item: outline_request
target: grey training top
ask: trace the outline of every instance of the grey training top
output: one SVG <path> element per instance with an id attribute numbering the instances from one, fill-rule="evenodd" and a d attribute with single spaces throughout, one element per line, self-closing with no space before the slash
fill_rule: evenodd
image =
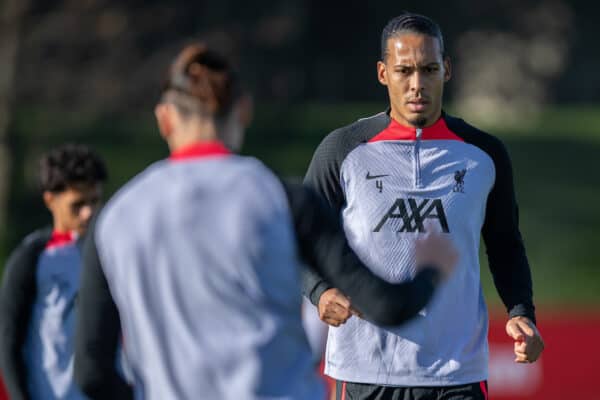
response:
<path id="1" fill-rule="evenodd" d="M 313 364 L 309 347 L 301 322 L 300 278 L 291 215 L 284 190 L 279 180 L 256 159 L 232 155 L 210 154 L 204 156 L 157 162 L 124 187 L 107 205 L 99 217 L 95 238 L 104 273 L 120 315 L 125 351 L 134 376 L 135 397 L 139 399 L 317 399 L 324 399 L 324 389 Z"/>
<path id="2" fill-rule="evenodd" d="M 233 185 L 207 185 L 221 173 L 216 171 L 221 167 L 228 172 L 232 165 L 243 165 L 236 180 L 253 182 L 254 176 L 266 179 L 266 186 L 258 183 L 257 188 L 270 188 L 274 193 L 264 192 L 269 198 L 260 206 L 271 207 L 277 216 L 283 208 L 278 198 L 280 194 L 272 175 L 264 171 L 256 175 L 257 160 L 237 158 L 211 166 L 216 161 L 212 158 L 198 159 L 202 154 L 224 155 L 222 144 L 195 144 L 172 157 L 197 158 L 184 173 L 206 174 L 205 185 L 196 187 L 195 192 L 214 189 L 223 202 L 210 208 L 211 214 L 204 216 L 202 212 L 192 212 L 203 218 L 184 222 L 195 226 L 201 221 L 200 238 L 194 236 L 190 238 L 193 247 L 212 249 L 215 238 L 205 232 L 217 232 L 222 239 L 215 249 L 208 260 L 174 268 L 168 266 L 169 261 L 178 267 L 183 261 L 173 256 L 161 266 L 164 276 L 161 282 L 174 279 L 169 274 L 182 268 L 196 269 L 209 274 L 211 282 L 219 282 L 215 295 L 223 294 L 223 300 L 216 300 L 209 296 L 199 297 L 193 289 L 188 300 L 185 293 L 173 290 L 150 293 L 154 301 L 173 305 L 168 309 L 173 315 L 184 314 L 189 301 L 206 301 L 208 308 L 195 303 L 193 308 L 207 311 L 193 316 L 204 326 L 215 320 L 241 318 L 228 324 L 237 326 L 248 318 L 247 308 L 253 305 L 255 290 L 240 291 L 238 282 L 227 278 L 234 271 L 245 276 L 254 269 L 262 270 L 255 264 L 261 260 L 244 245 L 232 243 L 226 246 L 248 220 L 251 224 L 255 219 L 246 216 L 241 223 L 239 216 L 251 213 L 273 214 L 253 202 L 241 201 L 229 202 L 230 196 L 254 195 L 252 191 Z M 313 190 L 305 186 L 281 181 L 281 186 L 287 196 L 289 217 L 260 218 L 261 223 L 285 224 L 292 219 L 297 250 L 296 257 L 305 264 L 304 273 L 322 274 L 344 292 L 352 296 L 354 306 L 367 320 L 382 324 L 400 324 L 415 316 L 431 298 L 440 276 L 434 265 L 424 265 L 414 279 L 396 284 L 386 282 L 370 271 L 350 248 L 337 215 Z M 118 298 L 119 292 L 110 286 L 122 287 L 122 282 L 108 279 L 113 266 L 103 267 L 102 263 L 115 263 L 110 257 L 100 260 L 98 247 L 93 234 L 88 236 L 83 249 L 83 265 L 75 357 L 75 380 L 91 399 L 133 399 L 132 388 L 114 371 L 115 352 L 121 333 L 121 312 L 127 314 L 132 306 L 127 302 L 120 302 L 118 310 L 113 297 Z M 308 387 L 314 384 L 314 375 L 308 372 L 304 361 L 291 368 L 289 356 L 302 349 L 289 345 L 278 357 L 251 357 L 253 368 L 265 377 L 270 376 L 279 379 L 284 370 L 287 381 L 275 380 L 271 385 L 284 396 L 304 396 L 304 392 L 293 392 L 303 380 Z M 232 353 L 229 341 L 218 341 L 210 354 L 213 358 L 202 361 L 203 372 L 209 378 L 223 369 L 223 364 L 236 365 L 236 356 L 242 364 L 262 346 L 262 342 L 251 342 Z M 266 270 L 260 277 L 259 283 L 264 289 L 261 304 L 293 304 L 300 293 L 291 285 L 286 293 L 275 288 L 282 288 L 280 275 Z M 287 234 L 274 236 L 268 233 L 274 230 L 261 224 L 261 230 L 250 237 L 253 248 L 290 247 Z M 219 398 L 256 398 L 257 392 L 256 383 L 251 380 L 221 394 Z M 137 249 L 137 258 L 143 258 L 142 252 L 154 253 L 158 247 L 164 246 L 164 252 L 178 251 L 179 241 L 172 243 L 168 234 L 164 245 L 156 243 Z M 253 312 L 273 315 L 255 315 L 254 319 L 279 321 L 283 312 L 281 307 L 254 307 Z M 286 325 L 294 329 L 281 329 L 273 334 L 297 336 L 300 323 L 285 319 Z M 119 252 L 121 239 L 113 242 L 109 235 L 103 253 Z M 206 384 L 208 393 L 215 392 L 213 380 L 205 379 L 197 382 L 195 388 L 200 391 Z M 297 269 L 296 262 L 286 255 L 277 269 Z M 144 288 L 155 283 L 143 275 L 135 275 L 135 279 L 144 280 L 131 286 Z M 237 336 L 255 335 L 254 325 L 249 324 L 236 332 Z M 166 359 L 182 351 L 177 345 L 162 349 Z M 148 330 L 141 329 L 126 336 L 128 342 L 139 341 L 133 333 L 148 337 Z M 161 186 L 163 192 L 172 185 L 177 191 L 182 182 L 176 178 Z M 135 385 L 139 398 L 144 396 L 144 379 L 137 379 Z M 290 343 L 290 338 L 276 338 L 268 334 L 269 343 Z M 185 377 L 170 377 L 172 383 L 184 379 L 189 370 L 176 370 Z M 202 208 L 206 202 L 181 202 Z M 287 317 L 299 319 L 296 306 Z M 190 280 L 179 283 L 189 292 Z M 294 339 L 292 344 L 305 347 L 301 339 Z M 96 232 L 97 221 L 93 221 L 89 231 Z M 227 302 L 232 292 L 238 293 L 239 297 Z M 133 239 L 125 244 L 137 246 L 138 241 Z M 240 263 L 240 258 L 248 257 L 248 262 Z M 237 268 L 251 268 L 245 273 Z M 188 183 L 198 184 L 197 178 Z M 156 219 L 161 216 L 150 213 Z M 185 295 L 186 301 L 178 300 Z M 151 194 L 157 189 L 149 188 Z M 167 168 L 163 163 L 158 168 Z M 204 194 L 205 200 L 212 197 Z"/>
<path id="3" fill-rule="evenodd" d="M 530 271 L 518 226 L 518 215 L 513 186 L 511 164 L 503 144 L 498 139 L 445 114 L 434 125 L 421 129 L 402 127 L 385 112 L 332 132 L 327 136 L 316 151 L 306 176 L 306 183 L 313 187 L 340 213 L 350 245 L 365 264 L 376 274 L 390 282 L 403 282 L 414 275 L 414 240 L 432 230 L 446 232 L 457 247 L 460 257 L 456 270 L 447 282 L 442 284 L 429 305 L 422 309 L 414 320 L 401 326 L 379 326 L 363 319 L 353 318 L 338 328 L 330 328 L 327 347 L 326 373 L 339 380 L 393 386 L 445 386 L 471 383 L 487 379 L 488 348 L 487 343 L 487 312 L 480 285 L 479 248 L 481 233 L 485 241 L 490 267 L 498 290 L 511 316 L 524 315 L 535 321 Z M 316 305 L 322 292 L 335 284 L 315 274 L 307 274 L 303 289 Z"/>

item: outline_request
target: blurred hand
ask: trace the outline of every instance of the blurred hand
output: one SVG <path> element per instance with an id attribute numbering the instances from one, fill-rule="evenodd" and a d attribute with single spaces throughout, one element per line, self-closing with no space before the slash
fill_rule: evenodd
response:
<path id="1" fill-rule="evenodd" d="M 441 274 L 441 279 L 444 280 L 448 278 L 454 269 L 458 261 L 458 254 L 449 237 L 445 234 L 436 232 L 432 232 L 418 239 L 415 245 L 416 273 L 424 266 L 437 268 Z"/>
<path id="2" fill-rule="evenodd" d="M 337 327 L 346 322 L 353 314 L 358 314 L 351 307 L 350 299 L 340 292 L 338 289 L 333 288 L 324 291 L 319 300 L 318 309 L 320 319 L 331 326 Z"/>
<path id="3" fill-rule="evenodd" d="M 510 319 L 506 325 L 506 332 L 514 341 L 515 362 L 522 363 L 531 363 L 537 361 L 543 350 L 545 345 L 538 330 L 531 320 L 526 317 L 518 316 Z"/>

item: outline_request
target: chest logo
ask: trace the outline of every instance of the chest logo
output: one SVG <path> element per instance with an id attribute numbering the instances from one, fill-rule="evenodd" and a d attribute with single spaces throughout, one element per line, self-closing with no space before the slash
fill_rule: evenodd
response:
<path id="1" fill-rule="evenodd" d="M 453 188 L 453 192 L 465 193 L 464 192 L 464 178 L 466 174 L 467 170 L 465 169 L 461 169 L 463 170 L 459 170 L 455 171 L 454 178 L 455 180 L 455 184 Z"/>
<path id="2" fill-rule="evenodd" d="M 375 179 L 375 185 L 379 192 L 380 193 L 382 193 L 383 189 L 383 182 L 380 178 L 386 177 L 390 175 L 389 174 L 371 175 L 369 171 L 368 173 L 367 171 L 366 180 L 371 180 Z"/>
<path id="3" fill-rule="evenodd" d="M 368 173 L 367 171 L 366 180 L 369 180 L 376 179 L 389 176 L 388 174 L 375 175 L 371 175 L 369 171 Z"/>
<path id="4" fill-rule="evenodd" d="M 417 199 L 411 198 L 398 198 L 387 212 L 382 218 L 373 230 L 373 232 L 379 232 L 384 225 L 390 220 L 395 220 L 400 219 L 402 224 L 397 232 L 416 232 L 423 233 L 427 232 L 425 225 L 425 220 L 430 219 L 438 221 L 443 232 L 448 233 L 449 228 L 444 208 L 441 199 L 423 199 L 419 204 Z"/>

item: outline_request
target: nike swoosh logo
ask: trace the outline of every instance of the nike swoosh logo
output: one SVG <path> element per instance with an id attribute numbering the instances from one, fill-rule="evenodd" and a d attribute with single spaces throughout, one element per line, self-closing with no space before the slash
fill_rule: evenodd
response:
<path id="1" fill-rule="evenodd" d="M 369 180 L 375 179 L 383 177 L 389 176 L 389 174 L 377 175 L 370 175 L 370 172 L 368 172 L 366 176 L 366 179 Z"/>

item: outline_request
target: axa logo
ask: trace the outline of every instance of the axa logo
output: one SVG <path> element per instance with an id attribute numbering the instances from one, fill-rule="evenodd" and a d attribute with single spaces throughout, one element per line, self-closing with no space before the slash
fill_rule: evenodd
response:
<path id="1" fill-rule="evenodd" d="M 418 232 L 422 233 L 427 232 L 425 225 L 426 220 L 437 220 L 443 232 L 448 233 L 449 228 L 444 208 L 441 199 L 430 199 L 398 198 L 389 209 L 373 230 L 373 232 L 379 232 L 386 223 L 392 223 L 399 220 L 400 226 L 397 232 Z"/>

